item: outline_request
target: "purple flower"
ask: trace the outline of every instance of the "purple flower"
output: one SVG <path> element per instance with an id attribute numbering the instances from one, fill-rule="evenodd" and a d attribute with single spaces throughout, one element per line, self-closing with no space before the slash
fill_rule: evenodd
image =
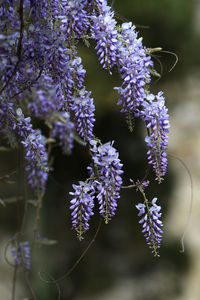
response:
<path id="1" fill-rule="evenodd" d="M 15 119 L 11 116 L 15 116 L 15 113 L 13 108 L 13 104 L 9 102 L 6 102 L 4 98 L 1 95 L 0 98 L 0 132 L 10 145 L 12 147 L 16 147 L 17 144 L 17 140 L 15 135 L 13 131 L 13 127 L 15 123 Z"/>
<path id="2" fill-rule="evenodd" d="M 56 94 L 56 88 L 53 82 L 53 80 L 49 75 L 43 74 L 42 74 L 38 83 L 36 83 L 32 89 L 33 93 L 28 92 L 27 91 L 26 96 L 29 100 L 28 104 L 28 108 L 30 108 L 35 117 L 42 119 L 49 118 L 47 117 L 53 113 L 53 112 L 57 110 L 58 102 L 58 100 Z"/>
<path id="3" fill-rule="evenodd" d="M 170 126 L 169 121 L 168 111 L 165 106 L 165 102 L 162 91 L 155 96 L 152 94 L 147 95 L 147 96 L 143 103 L 143 107 L 141 115 L 145 122 L 148 130 L 149 135 L 145 138 L 145 142 L 146 142 L 149 149 L 147 153 L 148 157 L 148 162 L 152 165 L 154 170 L 156 174 L 156 178 L 160 183 L 163 178 L 166 172 L 167 166 L 167 156 L 166 152 L 168 143 L 168 135 Z"/>
<path id="4" fill-rule="evenodd" d="M 48 177 L 48 158 L 47 153 L 45 147 L 45 138 L 41 134 L 39 130 L 34 130 L 30 122 L 30 118 L 25 118 L 22 112 L 21 108 L 18 108 L 16 112 L 17 116 L 17 123 L 14 125 L 14 129 L 17 129 L 18 134 L 22 143 L 24 147 L 25 153 L 25 158 L 27 163 L 26 167 L 27 175 L 28 182 L 31 187 L 36 190 L 38 194 L 42 193 L 45 189 L 45 185 Z"/>
<path id="5" fill-rule="evenodd" d="M 75 95 L 72 100 L 71 109 L 74 113 L 74 117 L 77 130 L 77 131 L 82 138 L 83 138 L 85 142 L 89 142 L 94 135 L 93 133 L 93 129 L 95 120 L 94 115 L 95 107 L 93 101 L 93 100 L 90 96 L 90 92 L 86 91 L 84 87 L 82 90 L 80 90 L 76 97 Z"/>
<path id="6" fill-rule="evenodd" d="M 81 38 L 82 35 L 87 31 L 89 24 L 88 18 L 88 14 L 86 10 L 87 2 L 89 1 L 85 0 L 62 0 L 60 5 L 62 8 L 62 15 L 56 17 L 61 20 L 62 24 L 62 29 L 65 35 L 66 35 L 66 39 L 77 38 Z"/>
<path id="7" fill-rule="evenodd" d="M 94 201 L 93 203 L 94 195 L 94 188 L 92 184 L 90 182 L 86 183 L 82 181 L 79 181 L 79 185 L 72 185 L 74 190 L 74 192 L 70 192 L 69 194 L 73 196 L 73 199 L 70 201 L 71 203 L 70 209 L 72 210 L 72 225 L 75 230 L 76 230 L 79 240 L 83 240 L 82 234 L 89 229 L 89 220 L 93 213 Z"/>
<path id="8" fill-rule="evenodd" d="M 117 104 L 122 106 L 121 112 L 126 114 L 131 114 L 134 116 L 138 116 L 139 108 L 143 101 L 144 97 L 146 93 L 145 90 L 146 86 L 150 83 L 150 74 L 149 67 L 153 66 L 150 56 L 146 54 L 146 49 L 142 43 L 142 38 L 138 38 L 135 29 L 131 22 L 127 23 L 122 23 L 120 31 L 118 35 L 118 41 L 117 45 L 118 51 L 118 59 L 119 71 L 121 75 L 123 82 L 121 87 L 116 87 L 120 97 Z"/>
<path id="9" fill-rule="evenodd" d="M 97 51 L 98 56 L 99 54 L 99 60 L 102 65 L 104 69 L 108 69 L 111 74 L 111 70 L 114 65 L 116 65 L 117 47 L 117 38 L 116 21 L 114 18 L 114 12 L 112 12 L 110 7 L 107 5 L 107 1 L 101 0 L 97 2 L 97 9 L 96 7 L 97 15 L 93 15 L 91 16 L 92 24 L 91 28 L 92 38 L 96 39 L 97 44 L 95 48 Z"/>
<path id="10" fill-rule="evenodd" d="M 120 190 L 122 182 L 121 174 L 123 173 L 122 169 L 122 165 L 119 159 L 119 155 L 115 148 L 113 147 L 113 143 L 108 142 L 108 143 L 102 145 L 98 145 L 97 141 L 91 140 L 90 142 L 93 162 L 94 164 L 88 168 L 91 177 L 96 179 L 94 183 L 96 188 L 98 203 L 99 201 L 99 210 L 100 214 L 104 217 L 106 224 L 114 216 L 117 206 L 117 200 L 120 196 Z"/>
<path id="11" fill-rule="evenodd" d="M 139 222 L 142 226 L 142 233 L 144 234 L 146 241 L 147 244 L 154 254 L 155 256 L 159 256 L 157 249 L 159 249 L 162 240 L 162 236 L 163 232 L 161 228 L 159 228 L 163 226 L 162 220 L 161 222 L 160 218 L 162 214 L 160 213 L 161 207 L 156 204 L 157 198 L 153 198 L 151 205 L 146 203 L 138 203 L 135 207 L 139 210 L 138 217 L 142 217 Z"/>
<path id="12" fill-rule="evenodd" d="M 49 122 L 52 128 L 52 137 L 54 138 L 58 138 L 59 140 L 59 145 L 60 145 L 62 149 L 64 154 L 71 154 L 72 148 L 73 148 L 74 136 L 74 132 L 75 128 L 74 123 L 73 124 L 70 120 L 70 114 L 67 112 L 61 112 L 58 114 L 54 114 L 51 118 Z"/>
<path id="13" fill-rule="evenodd" d="M 21 267 L 24 269 L 29 270 L 30 270 L 31 265 L 30 262 L 30 249 L 29 242 L 27 241 L 23 242 L 20 242 L 18 246 L 13 246 L 11 249 L 11 254 L 14 259 L 15 263 L 16 266 Z"/>
<path id="14" fill-rule="evenodd" d="M 60 108 L 63 110 L 68 110 L 66 111 L 72 110 L 75 108 L 70 105 L 74 103 L 74 97 L 79 97 L 79 92 L 81 89 L 85 89 L 84 84 L 83 86 L 86 71 L 83 67 L 81 58 L 75 55 L 76 53 L 76 48 L 74 47 L 70 50 L 68 50 L 68 53 L 71 57 L 67 63 L 66 68 L 62 66 L 64 78 L 60 81 L 60 87 L 59 94 L 62 95 L 63 93 L 63 99 L 60 104 Z"/>

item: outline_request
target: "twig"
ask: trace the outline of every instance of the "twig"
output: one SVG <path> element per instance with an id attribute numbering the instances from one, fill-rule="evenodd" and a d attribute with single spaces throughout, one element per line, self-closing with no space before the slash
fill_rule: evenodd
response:
<path id="1" fill-rule="evenodd" d="M 18 269 L 17 265 L 15 265 L 13 273 L 13 278 L 12 283 L 13 281 L 12 288 L 12 298 L 10 299 L 15 300 L 15 296 L 16 286 L 17 270 Z"/>
<path id="2" fill-rule="evenodd" d="M 150 170 L 150 166 L 148 166 L 145 171 L 145 174 L 141 181 L 140 180 L 139 184 L 133 184 L 126 186 L 121 186 L 122 189 L 128 189 L 135 188 L 142 184 L 146 179 L 148 175 Z"/>
<path id="3" fill-rule="evenodd" d="M 24 272 L 25 280 L 28 286 L 34 300 L 36 300 L 36 297 L 33 289 L 31 285 L 30 280 L 28 276 L 29 276 L 29 272 L 25 271 Z"/>
<path id="4" fill-rule="evenodd" d="M 175 62 L 168 72 L 171 72 L 176 65 L 178 61 L 178 55 L 176 53 L 169 51 L 163 50 L 159 51 L 161 52 L 173 55 L 176 59 Z"/>

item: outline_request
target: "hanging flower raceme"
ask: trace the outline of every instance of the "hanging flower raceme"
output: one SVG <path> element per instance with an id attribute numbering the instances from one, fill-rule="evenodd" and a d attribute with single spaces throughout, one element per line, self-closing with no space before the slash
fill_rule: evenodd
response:
<path id="1" fill-rule="evenodd" d="M 35 83 L 33 87 L 32 88 L 33 93 L 29 92 L 25 93 L 26 97 L 29 99 L 28 103 L 28 107 L 32 112 L 35 117 L 42 119 L 48 118 L 49 114 L 50 115 L 57 110 L 58 104 L 58 100 L 56 96 L 56 88 L 53 82 L 53 81 L 52 77 L 44 73 L 40 76 L 40 81 Z"/>
<path id="2" fill-rule="evenodd" d="M 162 220 L 161 222 L 160 218 L 162 214 L 160 213 L 161 207 L 156 204 L 157 200 L 157 198 L 153 198 L 153 199 L 150 205 L 146 200 L 145 203 L 139 203 L 135 206 L 139 211 L 138 216 L 141 217 L 139 223 L 142 224 L 143 230 L 142 228 L 142 233 L 144 234 L 146 241 L 147 244 L 154 254 L 155 256 L 159 256 L 158 251 L 159 248 L 162 240 L 162 236 L 163 232 L 161 228 L 163 225 Z"/>
<path id="3" fill-rule="evenodd" d="M 74 134 L 75 128 L 74 123 L 70 121 L 70 114 L 67 112 L 62 112 L 52 115 L 48 123 L 52 129 L 52 133 L 51 134 L 52 138 L 58 138 L 59 140 L 59 144 L 61 147 L 64 154 L 71 154 L 71 152 L 73 148 L 74 138 Z"/>
<path id="4" fill-rule="evenodd" d="M 156 174 L 156 179 L 160 183 L 164 176 L 166 172 L 167 166 L 167 156 L 166 152 L 168 143 L 168 135 L 170 126 L 169 121 L 168 111 L 165 105 L 165 101 L 162 92 L 159 92 L 156 96 L 152 94 L 147 95 L 146 99 L 143 103 L 143 108 L 141 114 L 146 124 L 149 134 L 145 139 L 146 142 L 149 149 L 147 153 L 148 157 L 148 161 L 150 165 L 152 165 L 154 170 Z"/>
<path id="5" fill-rule="evenodd" d="M 16 245 L 11 248 L 11 254 L 14 259 L 15 265 L 18 267 L 20 267 L 26 270 L 30 270 L 31 265 L 30 260 L 30 249 L 29 242 L 27 241 L 23 242 L 20 242 L 18 246 Z"/>
<path id="6" fill-rule="evenodd" d="M 86 9 L 87 7 L 87 0 L 62 0 L 60 4 L 60 5 L 62 9 L 62 14 L 56 17 L 61 20 L 62 24 L 62 30 L 65 35 L 66 39 L 66 40 L 70 40 L 72 38 L 81 38 L 81 37 L 87 30 L 89 26 L 88 14 Z"/>
<path id="7" fill-rule="evenodd" d="M 4 138 L 10 145 L 12 147 L 16 146 L 17 142 L 15 134 L 14 136 L 13 128 L 15 124 L 15 120 L 12 116 L 16 115 L 15 114 L 13 107 L 13 103 L 7 102 L 6 102 L 4 97 L 0 96 L 0 133 L 2 134 Z"/>
<path id="8" fill-rule="evenodd" d="M 114 216 L 117 206 L 117 201 L 120 196 L 120 189 L 122 184 L 122 180 L 121 175 L 123 173 L 122 169 L 122 165 L 119 158 L 119 154 L 113 146 L 112 147 L 113 143 L 108 142 L 108 143 L 102 145 L 98 145 L 98 142 L 95 140 L 90 140 L 93 163 L 93 165 L 88 168 L 91 178 L 97 178 L 94 184 L 96 188 L 97 198 L 99 205 L 99 212 L 103 217 L 106 224 Z"/>
<path id="9" fill-rule="evenodd" d="M 61 88 L 64 93 L 64 101 L 61 102 L 61 109 L 66 110 L 68 110 L 67 111 L 71 109 L 70 104 L 73 104 L 74 98 L 72 97 L 76 97 L 80 90 L 84 88 L 85 90 L 84 83 L 83 85 L 86 71 L 83 67 L 82 63 L 82 59 L 78 56 L 75 55 L 77 51 L 75 47 L 72 48 L 74 49 L 68 50 L 68 54 L 69 54 L 71 58 L 69 60 L 67 64 L 67 68 L 64 79 L 62 80 L 61 81 Z"/>
<path id="10" fill-rule="evenodd" d="M 27 164 L 25 168 L 28 174 L 27 177 L 29 185 L 36 191 L 38 195 L 39 195 L 45 191 L 45 186 L 48 176 L 48 158 L 47 153 L 45 147 L 45 138 L 41 135 L 40 130 L 34 130 L 30 122 L 30 118 L 25 118 L 22 112 L 21 108 L 18 108 L 16 112 L 16 117 L 17 121 L 14 126 L 14 129 L 16 129 L 20 138 L 22 144 L 23 144 L 25 152 L 25 159 Z"/>
<path id="11" fill-rule="evenodd" d="M 118 105 L 122 106 L 121 112 L 125 114 L 131 114 L 138 117 L 139 108 L 142 103 L 144 98 L 146 94 L 145 87 L 150 81 L 150 72 L 149 68 L 153 66 L 150 56 L 146 54 L 146 49 L 142 43 L 142 38 L 138 38 L 135 29 L 131 22 L 127 23 L 122 23 L 118 36 L 118 41 L 117 45 L 118 53 L 117 59 L 118 58 L 119 71 L 121 75 L 123 82 L 121 87 L 114 87 L 118 92 L 120 96 L 118 101 Z"/>
<path id="12" fill-rule="evenodd" d="M 78 134 L 79 133 L 80 137 L 82 137 L 85 142 L 89 142 L 93 136 L 93 129 L 95 120 L 94 115 L 95 107 L 93 102 L 93 98 L 90 97 L 91 92 L 86 91 L 84 87 L 77 95 L 73 97 L 71 107 L 70 107 L 74 114 L 75 123 Z"/>
<path id="13" fill-rule="evenodd" d="M 76 230 L 79 240 L 83 240 L 82 234 L 89 229 L 89 220 L 92 215 L 93 215 L 94 197 L 94 188 L 91 182 L 86 183 L 88 182 L 79 181 L 79 185 L 73 185 L 74 192 L 70 192 L 70 193 L 73 197 L 70 208 L 72 211 L 72 225 L 75 230 Z"/>
<path id="14" fill-rule="evenodd" d="M 114 18 L 114 12 L 112 12 L 110 7 L 107 5 L 107 1 L 101 0 L 97 1 L 95 10 L 97 15 L 91 16 L 92 23 L 91 30 L 92 37 L 96 40 L 97 44 L 95 48 L 99 56 L 99 60 L 102 65 L 103 69 L 108 69 L 111 74 L 112 67 L 116 65 L 117 47 L 117 38 L 116 21 Z"/>

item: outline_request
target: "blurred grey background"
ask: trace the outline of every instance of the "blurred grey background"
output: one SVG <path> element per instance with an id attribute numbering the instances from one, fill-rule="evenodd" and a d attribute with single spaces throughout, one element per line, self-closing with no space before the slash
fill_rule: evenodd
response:
<path id="1" fill-rule="evenodd" d="M 152 85 L 152 92 L 164 91 L 170 116 L 171 130 L 169 144 L 169 168 L 164 182 L 159 186 L 150 174 L 151 184 L 146 196 L 150 199 L 157 196 L 163 208 L 164 236 L 159 259 L 155 259 L 145 244 L 138 221 L 135 204 L 142 200 L 141 195 L 133 191 L 122 191 L 116 216 L 107 226 L 103 224 L 95 242 L 72 274 L 59 283 L 61 291 L 61 299 L 88 300 L 200 300 L 200 204 L 199 200 L 200 192 L 199 182 L 200 178 L 200 44 L 200 0 L 116 0 L 111 2 L 119 22 L 132 21 L 143 38 L 144 45 L 150 48 L 159 47 L 177 54 L 179 61 L 172 71 L 168 72 L 175 62 L 175 56 L 165 53 L 159 53 L 159 58 L 162 63 L 163 70 L 161 79 Z M 59 149 L 54 149 L 54 169 L 49 179 L 41 216 L 40 229 L 41 235 L 58 241 L 57 245 L 38 248 L 33 259 L 31 280 L 37 299 L 46 300 L 57 299 L 56 285 L 43 283 L 39 278 L 38 271 L 47 271 L 56 279 L 65 273 L 77 259 L 93 237 L 99 221 L 97 211 L 91 222 L 91 229 L 80 244 L 71 228 L 69 207 L 71 184 L 87 177 L 86 167 L 89 163 L 89 157 L 86 150 L 82 149 L 80 145 L 75 145 L 73 155 L 65 158 Z M 111 76 L 100 67 L 92 44 L 90 49 L 80 44 L 79 52 L 87 72 L 86 82 L 88 90 L 92 91 L 97 111 L 95 132 L 104 142 L 114 140 L 125 169 L 124 183 L 128 184 L 129 178 L 143 178 L 146 166 L 143 124 L 136 121 L 133 134 L 129 133 L 124 119 L 116 105 L 117 94 L 112 87 L 119 85 L 120 80 L 116 73 Z M 23 210 L 23 203 L 17 202 L 0 208 L 0 300 L 11 299 L 12 277 L 13 269 L 5 263 L 4 251 L 7 241 L 18 230 Z M 20 152 L 0 152 L 0 177 L 18 169 L 18 174 L 11 178 L 12 184 L 1 182 L 0 199 L 6 199 L 23 193 L 23 183 Z M 184 231 L 190 209 L 191 191 L 190 180 L 186 169 L 176 157 L 180 158 L 189 168 L 193 181 L 193 206 L 191 218 L 185 236 L 185 252 L 181 254 L 181 237 Z M 19 273 L 16 299 L 29 299 L 29 292 L 23 274 Z M 29 206 L 30 217 L 27 221 L 27 236 L 29 236 L 35 207 Z M 154 64 L 159 72 L 160 66 L 156 59 Z M 34 196 L 29 192 L 30 199 Z"/>

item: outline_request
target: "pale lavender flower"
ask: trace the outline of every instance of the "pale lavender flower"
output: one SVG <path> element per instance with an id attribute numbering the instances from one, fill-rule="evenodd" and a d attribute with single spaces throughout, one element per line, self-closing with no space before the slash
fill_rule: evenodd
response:
<path id="1" fill-rule="evenodd" d="M 40 78 L 40 81 L 36 83 L 32 89 L 33 93 L 31 93 L 28 91 L 26 96 L 29 100 L 28 104 L 28 108 L 30 108 L 35 117 L 42 119 L 49 118 L 47 117 L 53 113 L 53 112 L 57 110 L 58 102 L 58 100 L 56 94 L 56 87 L 54 84 L 53 80 L 49 75 L 43 74 L 42 74 Z"/>
<path id="2" fill-rule="evenodd" d="M 74 134 L 75 128 L 74 123 L 70 121 L 70 114 L 67 112 L 60 112 L 60 113 L 53 115 L 49 121 L 52 127 L 52 134 L 51 134 L 53 138 L 58 138 L 59 140 L 59 144 L 61 147 L 64 154 L 71 154 L 72 148 L 73 148 L 74 138 Z"/>
<path id="3" fill-rule="evenodd" d="M 143 103 L 143 108 L 141 114 L 145 122 L 148 129 L 149 135 L 145 138 L 145 142 L 146 142 L 149 149 L 147 153 L 148 157 L 148 162 L 152 165 L 154 170 L 156 174 L 156 178 L 160 183 L 163 178 L 166 172 L 167 166 L 167 156 L 166 152 L 168 143 L 168 135 L 170 126 L 169 121 L 169 117 L 167 108 L 165 106 L 165 100 L 162 92 L 159 92 L 158 95 L 149 94 L 146 98 Z"/>
<path id="4" fill-rule="evenodd" d="M 94 135 L 93 133 L 93 129 L 95 120 L 94 115 L 95 107 L 93 102 L 93 98 L 90 97 L 91 92 L 86 91 L 84 87 L 83 89 L 81 89 L 77 95 L 78 96 L 74 96 L 72 102 L 71 106 L 71 110 L 74 112 L 74 116 L 76 128 L 80 136 L 85 142 L 89 142 Z"/>
<path id="5" fill-rule="evenodd" d="M 162 236 L 163 232 L 161 228 L 163 225 L 162 221 L 160 219 L 161 215 L 161 211 L 160 213 L 161 207 L 156 204 L 157 200 L 157 198 L 153 198 L 152 202 L 147 205 L 147 203 L 139 203 L 135 206 L 139 211 L 138 216 L 141 217 L 139 223 L 142 224 L 142 232 L 144 235 L 147 244 L 154 254 L 155 256 L 159 256 L 157 251 L 160 247 L 161 242 L 162 240 Z"/>
<path id="6" fill-rule="evenodd" d="M 36 190 L 38 194 L 45 191 L 45 184 L 47 180 L 48 176 L 48 158 L 47 153 L 45 147 L 45 138 L 41 134 L 39 130 L 34 130 L 30 122 L 30 118 L 25 118 L 22 112 L 21 108 L 18 108 L 16 112 L 17 116 L 17 122 L 14 126 L 14 129 L 16 129 L 20 137 L 21 143 L 23 144 L 25 152 L 25 158 L 27 163 L 26 167 L 27 175 L 28 182 L 31 187 Z"/>
<path id="7" fill-rule="evenodd" d="M 95 48 L 99 56 L 99 60 L 102 65 L 104 69 L 108 69 L 111 73 L 112 66 L 116 65 L 117 47 L 117 38 L 116 21 L 114 18 L 114 12 L 112 12 L 110 7 L 107 5 L 107 1 L 101 0 L 97 2 L 96 15 L 91 15 L 92 24 L 91 29 L 92 37 L 96 40 L 97 44 Z"/>
<path id="8" fill-rule="evenodd" d="M 142 43 L 142 38 L 138 38 L 135 30 L 135 26 L 131 22 L 127 23 L 123 23 L 121 26 L 121 29 L 118 35 L 118 41 L 117 45 L 118 51 L 118 59 L 119 71 L 123 80 L 121 87 L 116 87 L 120 97 L 117 104 L 122 106 L 121 111 L 126 114 L 131 114 L 134 116 L 138 116 L 140 107 L 146 94 L 145 90 L 146 86 L 150 83 L 150 72 L 149 68 L 153 66 L 151 59 Z"/>
<path id="9" fill-rule="evenodd" d="M 88 0 L 62 0 L 60 4 L 62 8 L 63 13 L 59 16 L 57 18 L 61 20 L 62 24 L 62 29 L 65 35 L 66 35 L 66 39 L 77 38 L 81 38 L 81 37 L 87 30 L 89 25 L 88 16 L 87 9 L 86 11 L 87 5 Z"/>
<path id="10" fill-rule="evenodd" d="M 119 158 L 119 154 L 113 146 L 112 147 L 113 143 L 108 142 L 108 143 L 102 145 L 98 145 L 97 141 L 91 140 L 90 145 L 91 143 L 91 149 L 90 149 L 92 153 L 93 165 L 88 168 L 91 177 L 96 178 L 94 183 L 96 188 L 98 203 L 99 201 L 99 210 L 100 214 L 104 217 L 106 224 L 114 216 L 117 206 L 117 201 L 120 196 L 120 189 L 122 184 L 122 180 L 121 175 L 123 173 L 122 169 L 122 165 Z"/>
<path id="11" fill-rule="evenodd" d="M 76 230 L 79 240 L 83 240 L 82 234 L 89 229 L 89 222 L 90 218 L 93 214 L 94 200 L 94 189 L 93 185 L 89 182 L 88 183 L 81 181 L 79 181 L 79 185 L 72 185 L 74 190 L 74 192 L 70 192 L 69 194 L 73 196 L 73 199 L 70 201 L 71 203 L 70 209 L 72 210 L 72 225 L 75 230 Z"/>

